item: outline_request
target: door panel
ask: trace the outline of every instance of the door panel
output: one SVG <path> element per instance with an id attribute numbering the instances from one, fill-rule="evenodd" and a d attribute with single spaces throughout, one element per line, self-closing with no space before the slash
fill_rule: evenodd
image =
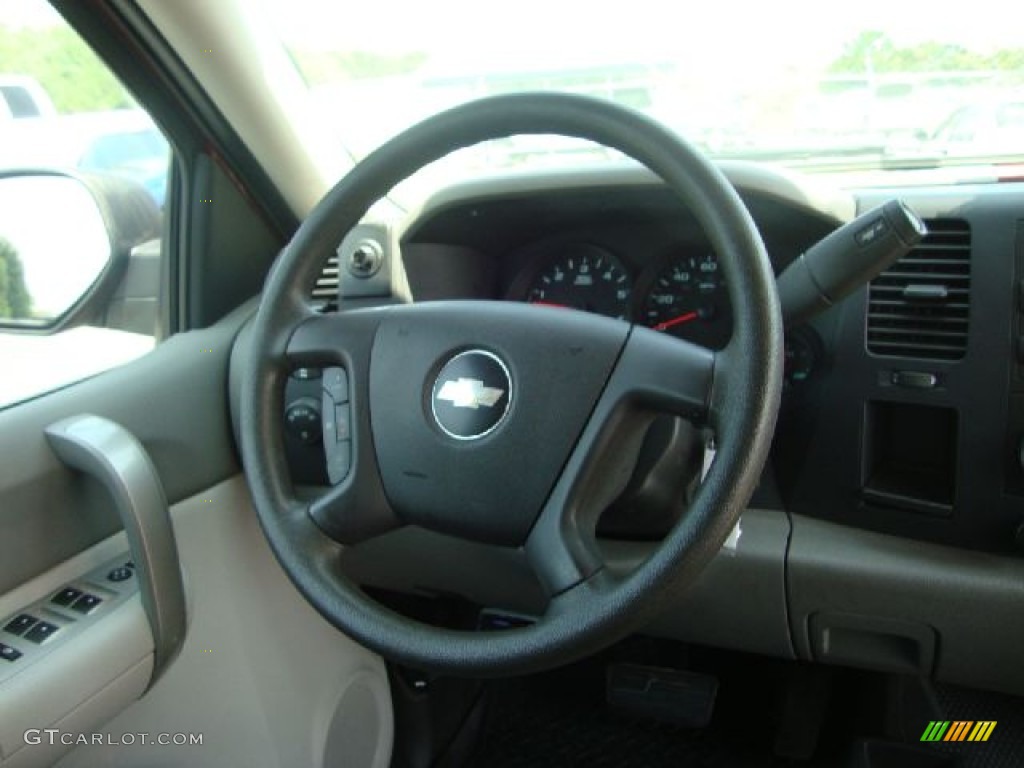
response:
<path id="1" fill-rule="evenodd" d="M 83 412 L 103 416 L 123 426 L 142 443 L 155 465 L 171 504 L 238 472 L 238 466 L 230 431 L 226 391 L 227 360 L 234 337 L 249 311 L 243 308 L 209 329 L 175 335 L 141 359 L 64 389 L 0 411 L 0 454 L 5 458 L 0 485 L 0 595 L 119 530 L 119 519 L 104 491 L 94 481 L 69 472 L 52 451 L 43 432 L 48 425 Z"/>
<path id="2" fill-rule="evenodd" d="M 65 389 L 0 411 L 0 454 L 6 458 L 0 476 L 0 617 L 12 616 L 113 559 L 127 557 L 127 547 L 113 503 L 97 482 L 64 468 L 44 438 L 47 425 L 84 412 L 106 417 L 130 431 L 149 453 L 170 503 L 188 601 L 189 629 L 181 653 L 149 691 L 153 638 L 137 593 L 18 673 L 0 680 L 0 766 L 48 765 L 70 749 L 62 765 L 236 765 L 313 766 L 328 764 L 387 766 L 390 756 L 392 733 L 390 696 L 383 661 L 336 631 L 311 609 L 283 574 L 264 540 L 239 471 L 229 424 L 226 378 L 231 345 L 250 308 L 242 308 L 209 329 L 178 334 L 141 359 Z M 140 733 L 200 735 L 203 743 L 182 746 L 140 743 Z M 36 743 L 26 743 L 25 729 L 40 729 Z M 105 745 L 78 746 L 81 739 L 102 739 Z M 24 645 L 23 640 L 0 632 L 0 640 Z"/>
<path id="3" fill-rule="evenodd" d="M 143 694 L 151 678 L 153 662 L 153 644 L 145 614 L 137 596 L 32 665 L 0 684 L 0 766 L 49 766 L 69 749 L 57 737 L 51 745 L 46 729 L 53 729 L 92 732 Z"/>
<path id="4" fill-rule="evenodd" d="M 171 509 L 186 586 L 190 618 L 188 635 L 179 657 L 144 696 L 152 661 L 152 642 L 145 616 L 137 597 L 84 643 L 69 642 L 59 668 L 54 660 L 49 688 L 40 687 L 40 676 L 27 677 L 16 686 L 0 685 L 4 758 L 1 767 L 47 765 L 67 751 L 60 766 L 237 765 L 292 767 L 330 765 L 386 767 L 389 762 L 393 735 L 391 706 L 385 667 L 381 659 L 339 633 L 316 613 L 287 580 L 266 544 L 240 475 L 178 504 Z M 119 533 L 0 600 L 0 611 L 12 611 L 126 549 L 124 534 Z M 41 744 L 24 744 L 23 732 L 27 729 L 58 729 L 58 735 L 32 734 Z M 173 744 L 178 735 L 201 738 L 201 744 Z M 99 736 L 101 744 L 74 745 L 83 736 L 88 742 Z M 71 695 L 87 689 L 95 691 L 91 696 Z M 38 701 L 50 703 L 44 715 Z"/>
<path id="5" fill-rule="evenodd" d="M 0 632 L 0 641 L 25 649 L 27 655 L 0 671 L 0 765 L 45 765 L 59 757 L 59 750 L 40 744 L 25 751 L 25 733 L 30 729 L 61 727 L 59 723 L 87 722 L 93 725 L 104 721 L 142 694 L 148 683 L 152 666 L 153 643 L 146 617 L 136 593 L 109 613 L 101 612 L 89 625 L 63 642 L 59 635 L 36 650 L 29 641 Z M 0 618 L 25 613 L 27 606 L 43 601 L 69 583 L 79 583 L 82 576 L 116 559 L 122 562 L 128 549 L 124 534 L 117 534 L 0 597 Z M 53 619 L 45 607 L 28 611 L 44 620 Z M 36 660 L 29 653 L 46 653 Z"/>
<path id="6" fill-rule="evenodd" d="M 175 506 L 172 513 L 189 603 L 190 629 L 179 657 L 147 694 L 100 730 L 115 742 L 132 733 L 202 735 L 202 745 L 126 745 L 80 746 L 59 764 L 64 767 L 176 765 L 219 766 L 387 766 L 390 759 L 392 720 L 386 673 L 382 660 L 343 636 L 316 613 L 287 580 L 264 539 L 241 476 L 237 476 Z M 335 751 L 325 759 L 327 744 Z M 348 738 L 336 738 L 339 728 Z"/>

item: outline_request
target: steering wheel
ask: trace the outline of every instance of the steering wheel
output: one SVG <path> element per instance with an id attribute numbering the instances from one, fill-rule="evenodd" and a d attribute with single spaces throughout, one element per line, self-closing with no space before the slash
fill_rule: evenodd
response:
<path id="1" fill-rule="evenodd" d="M 434 116 L 390 140 L 354 168 L 317 205 L 273 266 L 252 326 L 240 407 L 241 453 L 254 505 L 273 551 L 298 589 L 330 623 L 383 656 L 417 668 L 462 675 L 522 674 L 558 665 L 595 651 L 635 630 L 679 588 L 691 583 L 721 547 L 753 493 L 769 449 L 781 396 L 782 326 L 773 273 L 756 227 L 731 185 L 697 150 L 649 118 L 606 102 L 565 94 L 518 94 L 482 99 Z M 581 312 L 498 302 L 435 302 L 316 314 L 306 298 L 325 260 L 374 202 L 414 171 L 462 147 L 515 134 L 557 134 L 585 139 L 617 149 L 651 168 L 699 221 L 723 266 L 735 319 L 730 343 L 717 353 L 645 328 Z M 376 603 L 340 571 L 340 550 L 407 524 L 495 546 L 521 548 L 549 596 L 546 612 L 529 626 L 486 632 L 449 630 L 415 622 Z M 605 567 L 596 544 L 596 519 L 625 486 L 634 467 L 636 450 L 651 419 L 667 412 L 713 429 L 718 453 L 685 513 L 648 558 L 627 576 Z M 341 439 L 340 481 L 311 503 L 297 498 L 286 467 L 282 415 L 285 380 L 299 365 L 329 368 L 337 418 L 330 435 Z"/>

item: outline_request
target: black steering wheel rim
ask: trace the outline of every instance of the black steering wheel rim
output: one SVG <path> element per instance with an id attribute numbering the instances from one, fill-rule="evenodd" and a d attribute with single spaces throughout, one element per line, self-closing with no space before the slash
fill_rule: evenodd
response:
<path id="1" fill-rule="evenodd" d="M 779 404 L 782 376 L 782 324 L 772 270 L 755 225 L 730 183 L 697 150 L 660 125 L 639 114 L 600 100 L 561 94 L 518 94 L 475 101 L 429 119 L 387 142 L 344 177 L 311 213 L 272 268 L 252 328 L 244 368 L 240 415 L 241 451 L 253 502 L 270 545 L 287 574 L 316 609 L 335 626 L 387 658 L 417 667 L 464 675 L 518 674 L 546 668 L 583 656 L 627 634 L 658 609 L 675 589 L 691 583 L 722 545 L 753 493 L 769 449 Z M 534 625 L 497 632 L 462 632 L 424 625 L 390 611 L 368 597 L 340 571 L 341 544 L 325 534 L 310 517 L 308 504 L 296 500 L 286 469 L 281 416 L 291 337 L 313 315 L 305 296 L 323 262 L 372 205 L 413 172 L 457 149 L 512 134 L 558 134 L 590 140 L 624 152 L 653 170 L 698 220 L 723 265 L 734 313 L 734 334 L 728 346 L 715 358 L 710 405 L 718 442 L 717 456 L 686 513 L 653 554 L 628 577 L 616 580 L 600 569 L 564 593 Z"/>

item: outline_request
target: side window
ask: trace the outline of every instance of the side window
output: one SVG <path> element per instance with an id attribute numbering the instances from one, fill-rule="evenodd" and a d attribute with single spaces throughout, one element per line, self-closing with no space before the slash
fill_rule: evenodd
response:
<path id="1" fill-rule="evenodd" d="M 0 408 L 64 386 L 134 359 L 152 349 L 160 336 L 163 215 L 171 156 L 165 137 L 93 52 L 44 0 L 21 0 L 0 5 L 0 366 Z"/>

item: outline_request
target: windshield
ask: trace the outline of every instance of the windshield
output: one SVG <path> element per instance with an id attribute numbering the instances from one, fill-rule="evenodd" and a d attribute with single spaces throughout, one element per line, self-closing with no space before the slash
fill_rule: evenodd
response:
<path id="1" fill-rule="evenodd" d="M 337 138 L 356 159 L 417 119 L 475 97 L 524 90 L 556 90 L 595 95 L 647 112 L 714 156 L 764 159 L 810 170 L 926 168 L 954 164 L 1019 162 L 1024 154 L 1024 49 L 1017 24 L 1006 23 L 1006 3 L 980 0 L 955 10 L 936 3 L 865 1 L 842 11 L 816 2 L 738 3 L 725 1 L 695 6 L 640 0 L 607 6 L 590 2 L 524 0 L 508 6 L 456 0 L 429 3 L 388 0 L 355 4 L 323 0 L 266 0 L 273 24 Z M 489 150 L 483 160 L 489 167 L 602 162 L 609 154 L 599 148 L 551 137 L 519 137 Z"/>

